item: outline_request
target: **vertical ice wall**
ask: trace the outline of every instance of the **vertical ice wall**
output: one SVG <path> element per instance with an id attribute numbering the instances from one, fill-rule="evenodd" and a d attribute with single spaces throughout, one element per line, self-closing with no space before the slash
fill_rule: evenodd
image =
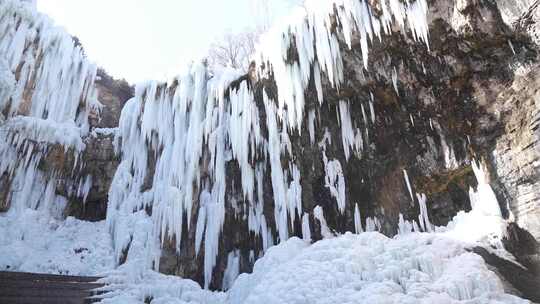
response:
<path id="1" fill-rule="evenodd" d="M 403 31 L 410 30 L 414 39 L 428 43 L 427 4 L 425 0 L 408 1 L 392 0 L 377 1 L 382 14 L 377 18 L 368 0 L 337 0 L 327 1 L 309 0 L 304 2 L 304 6 L 293 12 L 285 21 L 270 29 L 269 33 L 263 37 L 254 58 L 258 64 L 260 77 L 273 77 L 278 88 L 278 111 L 280 118 L 284 119 L 283 113 L 287 110 L 288 125 L 292 128 L 300 127 L 304 118 L 305 98 L 304 94 L 312 76 L 315 82 L 319 101 L 323 101 L 321 78 L 324 74 L 332 86 L 339 88 L 343 80 L 343 63 L 338 37 L 343 36 L 347 45 L 351 49 L 353 33 L 360 36 L 360 47 L 365 70 L 369 70 L 369 45 L 374 39 L 383 40 L 383 34 L 390 35 L 394 24 Z M 296 52 L 297 60 L 290 59 L 291 47 Z"/>
<path id="2" fill-rule="evenodd" d="M 247 218 L 247 228 L 262 240 L 263 249 L 289 237 L 295 221 L 301 221 L 304 237 L 310 238 L 309 219 L 314 210 L 302 210 L 301 173 L 293 155 L 302 152 L 293 150 L 290 137 L 301 130 L 301 126 L 307 115 L 311 141 L 314 145 L 316 112 L 304 113 L 305 103 L 304 93 L 312 77 L 317 90 L 316 106 L 323 106 L 322 80 L 326 80 L 337 89 L 343 81 L 343 65 L 338 37 L 343 36 L 350 49 L 353 33 L 360 36 L 360 43 L 365 69 L 369 69 L 368 46 L 373 39 L 383 39 L 383 34 L 390 34 L 394 23 L 404 32 L 410 31 L 414 38 L 427 43 L 426 0 L 407 2 L 396 0 L 380 1 L 381 14 L 377 18 L 366 0 L 342 0 L 324 1 L 312 0 L 293 13 L 288 21 L 270 30 L 262 40 L 254 59 L 257 64 L 257 78 L 268 78 L 277 85 L 277 96 L 262 89 L 262 100 L 255 100 L 248 81 L 232 82 L 242 76 L 232 70 L 218 71 L 211 78 L 204 64 L 195 64 L 183 75 L 168 83 L 153 82 L 139 85 L 134 98 L 127 103 L 122 112 L 116 146 L 122 159 L 110 190 L 107 217 L 117 253 L 117 260 L 138 261 L 149 267 L 158 268 L 162 246 L 173 241 L 178 252 L 186 241 L 184 227 L 195 225 L 195 249 L 197 254 L 204 254 L 205 287 L 209 286 L 219 250 L 219 240 L 223 227 L 227 206 Z M 347 159 L 362 151 L 362 133 L 351 118 L 347 102 L 343 101 L 339 108 L 344 152 Z M 344 212 L 347 202 L 342 165 L 338 160 L 325 158 L 326 185 L 330 190 L 340 211 Z M 235 204 L 237 198 L 226 191 L 233 181 L 227 178 L 227 165 L 235 162 L 241 175 L 239 186 L 243 208 Z M 273 227 L 263 211 L 263 180 L 266 175 L 271 180 L 273 199 Z M 381 228 L 375 217 L 366 221 L 366 230 L 372 231 Z M 297 53 L 296 58 L 289 58 L 291 48 Z M 325 146 L 330 139 L 325 137 L 319 145 Z M 362 230 L 358 212 L 357 229 Z M 364 109 L 364 121 L 367 126 L 368 118 Z M 376 116 L 371 106 L 371 120 Z M 155 168 L 149 168 L 149 163 L 155 163 Z"/>
<path id="3" fill-rule="evenodd" d="M 0 0 L 0 176 L 8 181 L 9 189 L 0 189 L 9 192 L 9 199 L 16 208 L 42 208 L 54 203 L 57 173 L 45 176 L 38 168 L 42 159 L 52 145 L 61 145 L 65 153 L 69 150 L 76 154 L 82 151 L 85 146 L 81 138 L 89 130 L 89 114 L 100 111 L 94 87 L 97 66 L 88 62 L 80 46 L 75 45 L 72 38 L 61 28 L 54 26 L 51 20 L 37 12 L 34 1 Z M 86 197 L 91 179 L 74 180 L 72 187 L 82 198 Z M 29 195 L 36 199 L 29 200 Z"/>

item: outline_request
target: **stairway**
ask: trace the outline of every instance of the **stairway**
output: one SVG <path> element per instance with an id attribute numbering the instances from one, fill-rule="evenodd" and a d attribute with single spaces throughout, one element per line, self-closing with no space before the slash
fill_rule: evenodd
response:
<path id="1" fill-rule="evenodd" d="M 96 282 L 100 277 L 87 277 L 29 273 L 11 272 L 0 272 L 0 304 L 79 304 L 94 303 L 98 301 L 88 298 L 97 294 L 93 289 L 104 286 Z"/>

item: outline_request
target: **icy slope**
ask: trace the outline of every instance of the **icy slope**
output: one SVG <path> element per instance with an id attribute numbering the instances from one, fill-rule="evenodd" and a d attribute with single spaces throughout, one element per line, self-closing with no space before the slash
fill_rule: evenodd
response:
<path id="1" fill-rule="evenodd" d="M 439 234 L 414 233 L 398 236 L 392 239 L 377 232 L 365 232 L 358 235 L 348 233 L 334 238 L 322 240 L 312 244 L 295 237 L 269 249 L 263 257 L 257 261 L 252 274 L 241 274 L 227 293 L 205 291 L 192 281 L 159 274 L 152 271 L 138 272 L 141 268 L 129 269 L 125 265 L 102 281 L 111 284 L 105 289 L 114 291 L 106 295 L 102 303 L 143 303 L 145 299 L 152 299 L 152 303 L 226 303 L 230 304 L 255 303 L 283 304 L 304 303 L 401 303 L 406 304 L 411 303 L 531 303 L 505 293 L 498 277 L 489 270 L 481 257 L 466 250 L 463 243 Z"/>
<path id="2" fill-rule="evenodd" d="M 367 232 L 357 235 L 348 233 L 339 237 L 320 241 L 310 246 L 300 239 L 294 238 L 270 249 L 264 257 L 256 262 L 253 274 L 242 274 L 237 280 L 228 294 L 229 303 L 403 303 L 527 303 L 529 302 L 504 293 L 500 282 L 496 275 L 487 268 L 481 257 L 466 251 L 460 243 L 444 237 L 425 233 L 415 233 L 390 239 L 376 232 Z"/>

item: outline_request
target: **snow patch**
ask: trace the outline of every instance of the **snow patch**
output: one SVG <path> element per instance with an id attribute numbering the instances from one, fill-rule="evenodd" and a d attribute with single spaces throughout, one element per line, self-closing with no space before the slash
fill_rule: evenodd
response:
<path id="1" fill-rule="evenodd" d="M 70 217 L 64 220 L 58 220 L 48 216 L 43 210 L 34 210 L 26 208 L 22 210 L 13 210 L 4 215 L 0 215 L 0 263 L 0 270 L 87 276 L 101 275 L 114 268 L 113 253 L 109 233 L 104 221 L 95 223 L 83 221 Z"/>

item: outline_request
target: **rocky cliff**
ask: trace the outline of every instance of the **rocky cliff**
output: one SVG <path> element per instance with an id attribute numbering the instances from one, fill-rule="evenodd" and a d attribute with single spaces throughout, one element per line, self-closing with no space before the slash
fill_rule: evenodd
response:
<path id="1" fill-rule="evenodd" d="M 101 103 L 101 120 L 89 113 L 88 131 L 83 137 L 85 146 L 75 153 L 61 145 L 48 143 L 37 167 L 46 176 L 54 176 L 54 193 L 68 201 L 64 213 L 91 220 L 108 219 L 119 262 L 139 261 L 166 273 L 191 278 L 210 288 L 220 289 L 230 261 L 237 261 L 240 272 L 248 272 L 268 247 L 293 235 L 317 240 L 328 234 L 377 229 L 390 236 L 398 232 L 401 216 L 423 232 L 448 223 L 460 210 L 471 210 L 470 189 L 478 187 L 472 164 L 483 163 L 505 219 L 512 223 L 502 243 L 528 268 L 519 279 L 507 278 L 524 296 L 538 300 L 534 282 L 538 277 L 538 242 L 540 238 L 539 122 L 540 90 L 538 47 L 538 1 L 523 2 L 517 6 L 511 1 L 429 0 L 407 5 L 397 0 L 392 10 L 379 1 L 363 2 L 353 9 L 343 6 L 313 12 L 275 37 L 269 34 L 267 52 L 258 53 L 248 76 L 229 71 L 212 77 L 203 65 L 195 65 L 189 73 L 168 83 L 155 83 L 138 87 L 133 98 L 123 108 L 123 103 L 132 96 L 129 87 L 97 72 L 97 98 Z M 11 174 L 5 173 L 0 180 L 0 210 L 7 210 L 11 204 Z M 502 263 L 483 253 L 488 262 Z M 119 125 L 119 130 L 103 129 Z M 268 51 L 273 44 L 277 54 Z"/>
<path id="2" fill-rule="evenodd" d="M 225 95 L 233 103 L 242 103 L 243 86 L 252 88 L 255 108 L 240 110 L 237 117 L 256 114 L 244 127 L 253 130 L 240 137 L 250 143 L 247 164 L 239 155 L 226 156 L 227 185 L 224 218 L 214 218 L 223 225 L 210 286 L 219 288 L 230 257 L 239 258 L 241 271 L 249 271 L 254 258 L 261 255 L 268 242 L 292 235 L 302 235 L 305 226 L 311 227 L 310 236 L 315 239 L 321 238 L 320 209 L 330 230 L 338 232 L 377 228 L 389 235 L 396 234 L 400 213 L 407 219 L 416 219 L 426 195 L 430 222 L 444 226 L 458 211 L 470 209 L 469 190 L 477 185 L 470 163 L 475 159 L 484 162 L 489 168 L 490 178 L 504 213 L 537 235 L 534 182 L 536 154 L 533 101 L 536 89 L 533 80 L 537 71 L 537 51 L 526 31 L 515 30 L 504 22 L 496 3 L 459 1 L 455 3 L 431 1 L 429 5 L 429 48 L 402 35 L 391 35 L 370 45 L 369 66 L 366 71 L 361 32 L 348 39 L 345 32 L 336 31 L 341 51 L 343 79 L 338 90 L 328 74 L 319 83 L 313 75 L 304 92 L 304 113 L 298 123 L 288 117 L 278 121 L 277 134 L 272 134 L 274 111 L 267 101 L 280 99 L 279 85 L 273 73 L 266 77 L 257 72 L 231 83 Z M 202 193 L 201 200 L 193 199 L 186 217 L 175 224 L 183 226 L 178 232 L 181 236 L 170 233 L 160 254 L 159 268 L 162 272 L 191 277 L 202 282 L 201 267 L 207 263 L 203 249 L 198 250 L 198 236 L 200 212 L 210 212 L 207 206 L 201 206 L 205 191 L 198 183 L 194 191 Z M 178 83 L 141 88 L 138 104 L 175 103 L 173 96 L 178 93 Z M 282 152 L 260 152 L 257 143 L 258 131 L 269 146 L 276 135 Z M 202 151 L 202 185 L 206 174 L 212 175 L 212 169 L 203 169 L 217 161 L 210 150 L 207 161 Z M 288 55 L 291 65 L 302 60 L 297 40 L 292 43 Z M 288 169 L 276 175 L 271 153 L 280 153 L 279 166 Z M 255 173 L 256 189 L 250 198 L 249 181 L 249 165 Z M 142 173 L 155 185 L 161 174 L 152 170 Z M 509 90 L 526 83 L 528 87 L 519 89 L 527 98 L 521 99 Z M 165 136 L 161 127 L 149 127 L 158 137 Z M 517 104 L 521 110 L 504 113 L 503 109 Z M 285 203 L 279 207 L 279 192 L 284 191 Z M 520 144 L 505 149 L 509 138 Z M 284 189 L 276 185 L 276 178 L 285 180 Z M 322 87 L 324 101 L 321 107 L 318 86 Z M 286 130 L 296 123 L 298 128 L 290 133 Z M 146 108 L 139 114 L 144 125 Z M 519 116 L 521 126 L 518 131 L 514 125 Z M 334 19 L 333 27 L 345 27 Z M 150 163 L 161 162 L 160 155 Z M 150 148 L 151 156 L 160 152 Z M 309 71 L 315 76 L 318 66 Z M 205 233 L 206 242 L 211 235 Z M 514 99 L 506 99 L 509 93 Z"/>
<path id="3" fill-rule="evenodd" d="M 96 81 L 97 97 L 102 106 L 99 113 L 90 119 L 91 131 L 84 139 L 86 148 L 80 156 L 81 168 L 77 169 L 79 175 L 92 176 L 92 182 L 86 200 L 81 200 L 81 197 L 74 197 L 68 193 L 66 187 L 60 187 L 56 190 L 68 199 L 69 204 L 64 212 L 66 216 L 73 216 L 86 220 L 103 220 L 106 216 L 109 189 L 115 172 L 119 163 L 119 159 L 115 152 L 114 145 L 114 138 L 118 124 L 121 110 L 126 101 L 133 97 L 133 88 L 124 80 L 114 79 L 103 70 L 98 68 Z M 66 173 L 73 170 L 74 162 L 68 161 L 68 167 L 61 170 Z M 59 161 L 52 160 L 51 165 Z"/>

